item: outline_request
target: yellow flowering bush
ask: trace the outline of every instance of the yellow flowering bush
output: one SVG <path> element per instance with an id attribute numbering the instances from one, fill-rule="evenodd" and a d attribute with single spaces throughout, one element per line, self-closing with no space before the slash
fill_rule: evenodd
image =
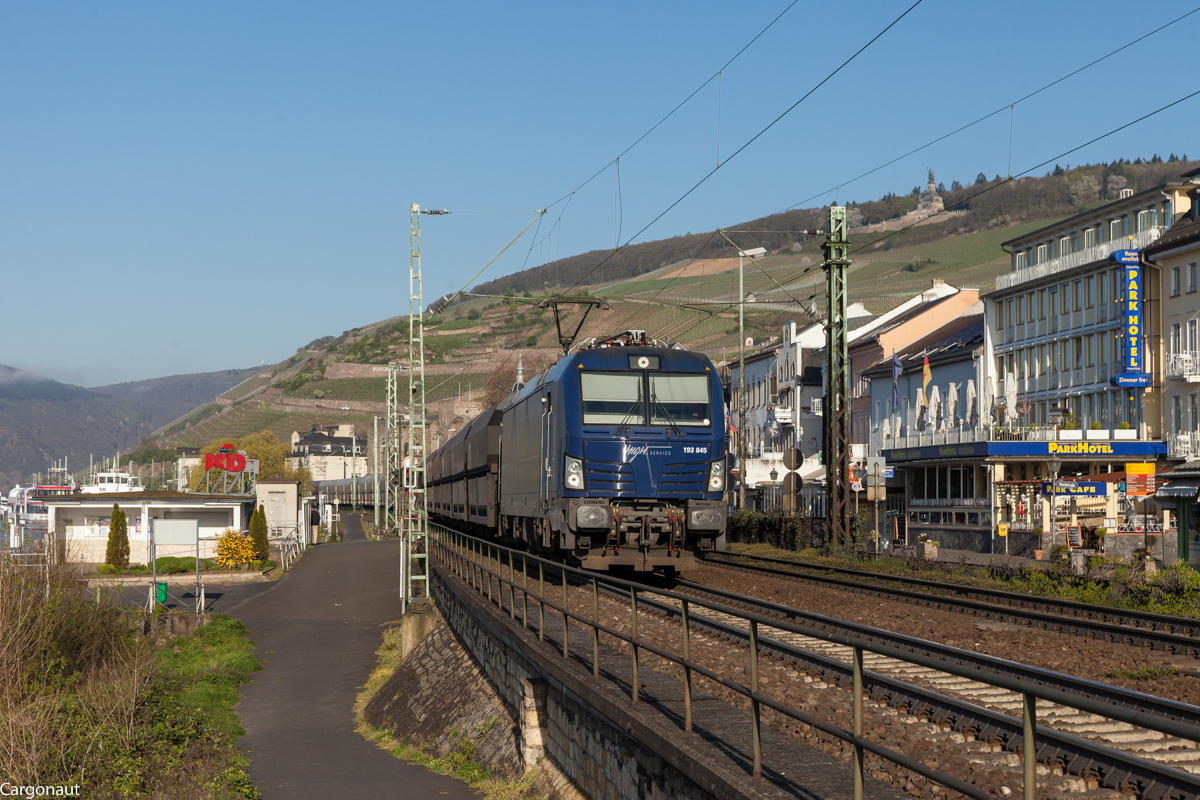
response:
<path id="1" fill-rule="evenodd" d="M 254 560 L 254 551 L 253 544 L 249 536 L 241 532 L 227 529 L 217 537 L 216 546 L 216 560 L 222 567 L 233 568 L 249 563 Z"/>

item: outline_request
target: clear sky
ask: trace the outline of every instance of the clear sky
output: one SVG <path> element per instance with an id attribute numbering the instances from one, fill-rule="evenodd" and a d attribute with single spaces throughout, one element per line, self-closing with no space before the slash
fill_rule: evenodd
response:
<path id="1" fill-rule="evenodd" d="M 704 81 L 787 6 L 787 0 L 693 3 L 4 3 L 0 15 L 0 362 L 85 386 L 278 361 L 315 338 L 406 312 L 408 204 L 462 211 L 542 209 L 578 187 Z M 643 240 L 734 224 L 793 205 L 1025 94 L 1195 7 L 1179 3 L 926 1 L 643 235 Z M 715 166 L 718 158 L 718 84 L 714 81 L 620 161 L 620 196 L 612 167 L 575 194 L 553 236 L 529 252 L 532 230 L 485 274 L 490 279 L 558 256 L 604 248 L 637 232 Z M 1195 90 L 1200 14 L 1195 15 L 1016 108 L 1011 149 L 1014 174 Z M 798 3 L 723 73 L 720 82 L 719 157 L 727 157 L 912 4 L 902 2 Z M 1010 119 L 1006 113 L 840 191 L 842 202 L 910 191 L 932 166 L 944 182 L 1008 172 Z M 459 286 L 533 218 L 530 214 L 461 215 L 423 219 L 427 300 Z M 1071 164 L 1199 150 L 1200 97 L 1064 159 Z M 566 203 L 553 206 L 541 238 Z"/>

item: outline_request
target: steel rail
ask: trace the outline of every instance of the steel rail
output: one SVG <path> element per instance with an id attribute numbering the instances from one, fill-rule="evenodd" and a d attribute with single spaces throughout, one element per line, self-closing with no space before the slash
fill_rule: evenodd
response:
<path id="1" fill-rule="evenodd" d="M 857 778 L 862 751 L 874 752 L 904 766 L 909 766 L 889 752 L 883 753 L 862 737 L 861 725 L 858 721 L 866 678 L 872 687 L 872 697 L 919 714 L 923 711 L 940 723 L 949 723 L 992 741 L 1000 737 L 1009 749 L 1015 749 L 1019 738 L 1024 757 L 1024 741 L 1035 740 L 1034 759 L 1023 758 L 1028 778 L 1035 759 L 1058 765 L 1074 774 L 1095 776 L 1107 786 L 1119 789 L 1135 788 L 1145 798 L 1200 798 L 1200 777 L 1099 744 L 1043 727 L 1036 733 L 1035 705 L 1037 696 L 1057 701 L 1068 707 L 1089 710 L 1117 720 L 1122 709 L 1103 703 L 1081 702 L 1078 696 L 1056 697 L 1044 687 L 1033 685 L 1017 689 L 1025 698 L 1025 721 L 928 690 L 863 670 L 861 654 L 866 650 L 993 685 L 1004 685 L 990 676 L 965 672 L 959 664 L 923 657 L 919 653 L 888 647 L 856 637 L 834 634 L 775 618 L 768 618 L 675 592 L 588 572 L 542 559 L 519 551 L 522 562 L 522 584 L 517 584 L 513 550 L 443 527 L 457 540 L 457 544 L 435 543 L 451 570 L 492 603 L 493 577 L 499 584 L 494 601 L 503 610 L 503 589 L 506 584 L 510 588 L 509 611 L 515 622 L 517 606 L 513 594 L 519 588 L 527 596 L 529 561 L 537 561 L 539 573 L 539 639 L 544 636 L 544 606 L 563 617 L 565 634 L 570 621 L 592 628 L 594 638 L 602 631 L 632 645 L 635 676 L 639 649 L 647 650 L 685 669 L 685 705 L 690 706 L 690 672 L 697 672 L 748 697 L 755 708 L 765 705 L 808 724 L 807 716 L 718 675 L 711 674 L 701 666 L 638 639 L 636 635 L 636 614 L 639 607 L 659 613 L 678 616 L 684 624 L 684 646 L 686 651 L 689 620 L 732 640 L 750 640 L 752 675 L 759 651 L 790 661 L 801 661 L 817 670 L 836 675 L 842 684 L 849 667 L 841 662 L 774 640 L 763 641 L 756 633 L 759 624 L 853 647 L 856 658 L 851 676 L 855 698 L 856 733 L 828 731 L 826 722 L 814 726 L 855 745 Z M 602 579 L 605 592 L 630 602 L 634 623 L 631 636 L 598 623 L 595 596 Z M 565 592 L 568 574 L 593 588 L 593 618 L 589 620 L 567 609 Z M 544 576 L 546 566 L 561 573 L 565 600 L 561 606 L 546 598 Z M 749 622 L 750 632 L 717 621 L 688 614 L 688 604 L 694 605 Z M 1164 733 L 1161 717 L 1149 721 L 1144 718 L 1135 723 Z M 680 608 L 647 599 L 645 594 L 658 595 L 679 601 Z M 929 768 L 917 763 L 917 772 L 940 782 L 943 776 L 930 774 Z M 977 799 L 979 790 L 962 791 L 956 781 L 944 784 Z M 503 555 L 507 551 L 509 558 L 509 578 L 503 576 Z M 1137 698 L 1159 699 L 1111 687 L 1106 687 Z M 1075 681 L 1071 677 L 1039 670 L 1049 676 Z M 567 638 L 564 634 L 562 656 L 568 657 Z M 522 614 L 522 626 L 528 627 L 527 613 Z M 741 598 L 752 603 L 765 603 L 754 598 Z M 1200 710 L 1183 704 L 1174 704 L 1195 711 Z M 525 596 L 522 601 L 527 610 L 529 599 Z M 492 571 L 493 551 L 497 569 Z M 633 699 L 637 701 L 637 690 L 633 687 Z M 482 585 L 485 575 L 488 584 L 486 590 Z M 1093 711 L 1098 706 L 1104 707 L 1103 711 Z"/>
<path id="2" fill-rule="evenodd" d="M 1006 689 L 1184 739 L 1200 742 L 1200 707 L 1117 687 L 840 619 L 693 583 L 691 589 L 717 597 L 723 602 L 706 601 L 691 595 L 603 575 L 603 582 L 626 591 L 630 589 L 699 604 L 714 611 L 818 639 L 871 652 Z M 575 573 L 590 580 L 594 573 L 529 556 L 550 566 Z M 509 549 L 478 539 L 492 549 Z M 744 606 L 740 610 L 721 602 Z"/>
<path id="3" fill-rule="evenodd" d="M 1037 734 L 1037 760 L 1043 763 L 1056 764 L 1075 775 L 1095 775 L 1103 786 L 1119 791 L 1135 784 L 1141 796 L 1200 798 L 1200 777 L 1105 745 L 1058 731 L 1052 728 L 1039 726 Z M 1022 719 L 865 669 L 862 674 L 868 698 L 892 708 L 905 709 L 909 714 L 972 736 L 975 740 L 995 743 L 998 739 L 1005 750 L 1019 752 L 1023 741 Z M 854 679 L 854 665 L 771 638 L 758 635 L 757 640 L 763 654 L 804 669 L 809 675 L 849 689 Z M 691 612 L 689 617 L 692 627 L 705 629 L 740 646 L 749 646 L 750 634 L 744 629 Z M 680 608 L 643 598 L 640 607 L 670 619 L 680 620 Z"/>
<path id="4" fill-rule="evenodd" d="M 687 581 L 677 581 L 698 594 L 705 594 L 744 609 L 732 616 L 746 616 L 746 608 L 775 621 L 766 623 L 785 630 L 803 628 L 795 632 L 843 645 L 862 646 L 869 643 L 868 650 L 941 671 L 1036 697 L 1109 718 L 1193 741 L 1200 741 L 1200 707 L 1016 662 L 862 624 L 810 612 L 759 598 L 746 596 Z M 784 619 L 792 625 L 781 624 Z"/>
<path id="5" fill-rule="evenodd" d="M 1093 638 L 1169 650 L 1173 653 L 1200 658 L 1200 620 L 1152 613 L 1108 608 L 1080 602 L 1038 597 L 1000 590 L 980 589 L 922 579 L 895 577 L 867 571 L 798 563 L 789 560 L 738 554 L 723 553 L 717 555 L 781 563 L 803 569 L 816 569 L 964 594 L 976 594 L 1007 603 L 1004 607 L 960 597 L 954 597 L 805 573 L 784 569 L 732 562 L 706 555 L 705 562 L 749 571 L 814 582 L 863 593 L 868 593 L 930 607 L 969 612 L 976 616 L 1009 620 L 1035 627 L 1068 630 Z M 1018 606 L 1061 609 L 1061 613 L 1038 611 Z M 1125 620 L 1124 624 L 1096 620 L 1094 617 Z M 1187 630 L 1191 635 L 1173 632 L 1181 629 Z"/>

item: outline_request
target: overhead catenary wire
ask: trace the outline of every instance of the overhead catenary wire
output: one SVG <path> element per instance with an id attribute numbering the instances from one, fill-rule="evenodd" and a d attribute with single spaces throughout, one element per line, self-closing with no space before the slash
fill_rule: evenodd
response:
<path id="1" fill-rule="evenodd" d="M 1198 90 L 1160 107 L 1044 161 L 1010 177 L 995 181 L 979 191 L 961 200 L 952 207 L 929 215 L 920 220 L 891 232 L 868 244 L 849 249 L 848 255 L 876 245 L 930 219 L 949 213 L 956 207 L 964 204 L 976 198 L 1028 175 L 1084 148 L 1111 136 L 1197 96 L 1200 94 Z M 792 281 L 825 266 L 825 260 L 804 269 L 786 281 Z"/>
<path id="2" fill-rule="evenodd" d="M 668 213 L 701 186 L 719 170 L 765 134 L 826 83 L 839 73 L 918 6 L 924 0 L 918 0 L 914 3 L 817 83 L 798 99 L 734 151 L 720 167 L 715 167 L 643 227 L 624 244 L 617 247 L 583 276 L 574 282 L 568 290 L 576 287 L 614 256 Z"/>

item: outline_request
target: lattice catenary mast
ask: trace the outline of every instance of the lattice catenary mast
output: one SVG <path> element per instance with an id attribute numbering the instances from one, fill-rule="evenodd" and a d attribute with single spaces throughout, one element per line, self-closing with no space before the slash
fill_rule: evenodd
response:
<path id="1" fill-rule="evenodd" d="M 849 476 L 851 439 L 849 398 L 850 380 L 850 363 L 848 353 L 847 278 L 849 242 L 847 236 L 845 207 L 831 206 L 829 210 L 829 226 L 824 251 L 828 308 L 826 346 L 827 356 L 824 431 L 827 502 L 831 540 L 838 544 L 848 544 L 850 540 L 850 511 Z"/>

